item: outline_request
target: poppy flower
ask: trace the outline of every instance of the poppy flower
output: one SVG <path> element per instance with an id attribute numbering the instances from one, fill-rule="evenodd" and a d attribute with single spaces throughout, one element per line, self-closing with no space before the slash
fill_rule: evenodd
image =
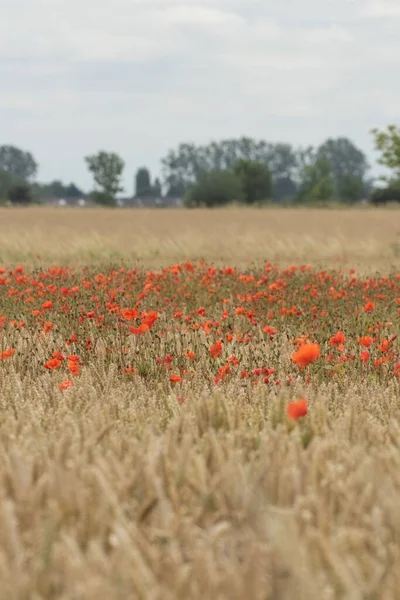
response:
<path id="1" fill-rule="evenodd" d="M 44 331 L 45 333 L 49 333 L 51 330 L 55 328 L 55 324 L 49 321 L 48 321 L 44 323 Z"/>
<path id="2" fill-rule="evenodd" d="M 120 312 L 124 319 L 125 319 L 128 321 L 132 321 L 138 317 L 139 315 L 137 309 L 133 308 L 131 309 L 121 309 Z"/>
<path id="3" fill-rule="evenodd" d="M 363 350 L 360 355 L 360 359 L 365 363 L 368 362 L 370 356 L 370 352 L 367 350 Z"/>
<path id="4" fill-rule="evenodd" d="M 215 359 L 220 356 L 222 355 L 222 340 L 220 340 L 211 345 L 210 350 L 210 354 L 213 359 Z"/>
<path id="5" fill-rule="evenodd" d="M 68 360 L 68 368 L 71 374 L 75 376 L 80 375 L 80 365 L 78 361 L 74 360 Z"/>
<path id="6" fill-rule="evenodd" d="M 122 372 L 123 374 L 136 375 L 136 369 L 132 366 L 131 366 L 122 370 Z"/>
<path id="7" fill-rule="evenodd" d="M 276 335 L 277 331 L 274 327 L 270 326 L 265 326 L 262 331 L 269 334 L 271 338 L 275 335 Z"/>
<path id="8" fill-rule="evenodd" d="M 53 370 L 58 368 L 61 366 L 62 362 L 60 359 L 56 358 L 52 358 L 43 365 L 46 369 L 51 370 Z"/>
<path id="9" fill-rule="evenodd" d="M 129 328 L 130 332 L 135 335 L 141 335 L 150 330 L 150 326 L 146 323 L 142 323 L 139 327 L 135 327 L 131 326 Z"/>
<path id="10" fill-rule="evenodd" d="M 14 355 L 16 349 L 10 348 L 0 352 L 0 360 L 6 360 Z"/>
<path id="11" fill-rule="evenodd" d="M 300 348 L 292 355 L 291 359 L 296 365 L 303 368 L 307 366 L 316 360 L 320 357 L 320 348 L 318 343 L 305 343 L 300 346 Z"/>
<path id="12" fill-rule="evenodd" d="M 372 337 L 367 335 L 368 336 L 364 336 L 358 339 L 359 344 L 364 347 L 368 347 L 372 345 L 373 341 Z"/>
<path id="13" fill-rule="evenodd" d="M 65 380 L 59 385 L 59 389 L 63 391 L 70 388 L 74 386 L 74 383 L 70 380 Z"/>
<path id="14" fill-rule="evenodd" d="M 374 309 L 376 305 L 376 303 L 374 302 L 368 301 L 370 302 L 366 302 L 364 306 L 364 311 L 368 313 L 372 312 Z"/>
<path id="15" fill-rule="evenodd" d="M 332 346 L 344 344 L 345 340 L 346 342 L 346 337 L 343 331 L 339 330 L 335 335 L 330 338 L 330 345 Z"/>
<path id="16" fill-rule="evenodd" d="M 308 414 L 308 403 L 306 399 L 300 399 L 295 401 L 288 403 L 287 408 L 287 417 L 292 420 L 296 420 Z"/>

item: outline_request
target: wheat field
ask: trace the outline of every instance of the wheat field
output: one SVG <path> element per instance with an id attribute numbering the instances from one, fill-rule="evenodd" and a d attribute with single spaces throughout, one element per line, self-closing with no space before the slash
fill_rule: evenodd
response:
<path id="1" fill-rule="evenodd" d="M 267 600 L 400 599 L 400 359 L 398 333 L 400 302 L 400 223 L 396 209 L 308 210 L 84 210 L 35 208 L 0 210 L 0 600 L 229 599 Z"/>
<path id="2" fill-rule="evenodd" d="M 18 210 L 0 207 L 0 260 L 8 264 L 18 261 L 27 261 L 31 264 L 48 264 L 55 261 L 61 264 L 115 263 L 124 260 L 148 267 L 161 267 L 174 262 L 201 258 L 220 264 L 247 266 L 269 260 L 281 265 L 303 262 L 335 267 L 351 266 L 369 270 L 398 268 L 400 261 L 400 211 L 395 208 L 379 209 L 360 208 L 350 209 L 246 209 L 240 208 L 205 210 L 166 209 L 162 210 L 141 209 L 131 210 L 36 208 Z"/>

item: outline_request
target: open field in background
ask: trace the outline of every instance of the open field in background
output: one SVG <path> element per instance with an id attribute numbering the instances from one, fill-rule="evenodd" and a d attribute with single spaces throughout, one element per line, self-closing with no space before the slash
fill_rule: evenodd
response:
<path id="1" fill-rule="evenodd" d="M 117 210 L 40 208 L 28 209 L 0 209 L 0 262 L 33 261 L 40 264 L 56 261 L 60 263 L 76 262 L 139 261 L 146 267 L 160 267 L 169 263 L 201 258 L 221 264 L 249 265 L 254 262 L 260 264 L 267 259 L 281 264 L 307 262 L 336 267 L 350 265 L 370 270 L 396 268 L 400 265 L 400 211 L 394 208 L 382 209 L 266 209 L 262 210 L 237 208 L 216 210 Z"/>
<path id="2" fill-rule="evenodd" d="M 400 600 L 400 360 L 399 337 L 400 285 L 400 213 L 395 210 L 312 210 L 121 211 L 40 209 L 18 210 L 0 209 L 0 600 L 139 600 L 293 600 Z"/>

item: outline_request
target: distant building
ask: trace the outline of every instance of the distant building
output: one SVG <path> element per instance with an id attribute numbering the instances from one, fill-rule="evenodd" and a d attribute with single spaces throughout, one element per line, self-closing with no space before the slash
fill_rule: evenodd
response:
<path id="1" fill-rule="evenodd" d="M 183 198 L 155 197 L 144 197 L 142 198 L 130 197 L 128 198 L 121 198 L 117 199 L 117 207 L 122 208 L 178 208 L 183 206 Z M 63 207 L 80 207 L 97 206 L 90 197 L 74 198 L 70 198 L 51 196 L 42 199 L 41 203 L 46 206 Z"/>
<path id="2" fill-rule="evenodd" d="M 177 208 L 183 206 L 183 198 L 157 197 L 131 197 L 129 198 L 122 198 L 118 201 L 118 205 L 125 208 L 141 208 L 139 207 L 148 208 L 163 208 L 161 207 L 170 208 Z"/>
<path id="3" fill-rule="evenodd" d="M 94 205 L 90 198 L 86 197 L 78 198 L 62 198 L 53 196 L 51 197 L 47 197 L 42 199 L 42 204 L 48 206 L 71 207 L 83 207 Z"/>

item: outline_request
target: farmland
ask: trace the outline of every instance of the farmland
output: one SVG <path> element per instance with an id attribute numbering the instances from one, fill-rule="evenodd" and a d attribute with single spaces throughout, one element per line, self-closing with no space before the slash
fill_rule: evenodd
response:
<path id="1" fill-rule="evenodd" d="M 400 354 L 399 349 L 400 279 L 400 228 L 396 209 L 308 210 L 116 210 L 2 209 L 0 219 L 0 599 L 101 599 L 133 598 L 173 600 L 181 598 L 273 599 L 400 598 L 400 523 L 397 512 L 400 495 Z"/>

